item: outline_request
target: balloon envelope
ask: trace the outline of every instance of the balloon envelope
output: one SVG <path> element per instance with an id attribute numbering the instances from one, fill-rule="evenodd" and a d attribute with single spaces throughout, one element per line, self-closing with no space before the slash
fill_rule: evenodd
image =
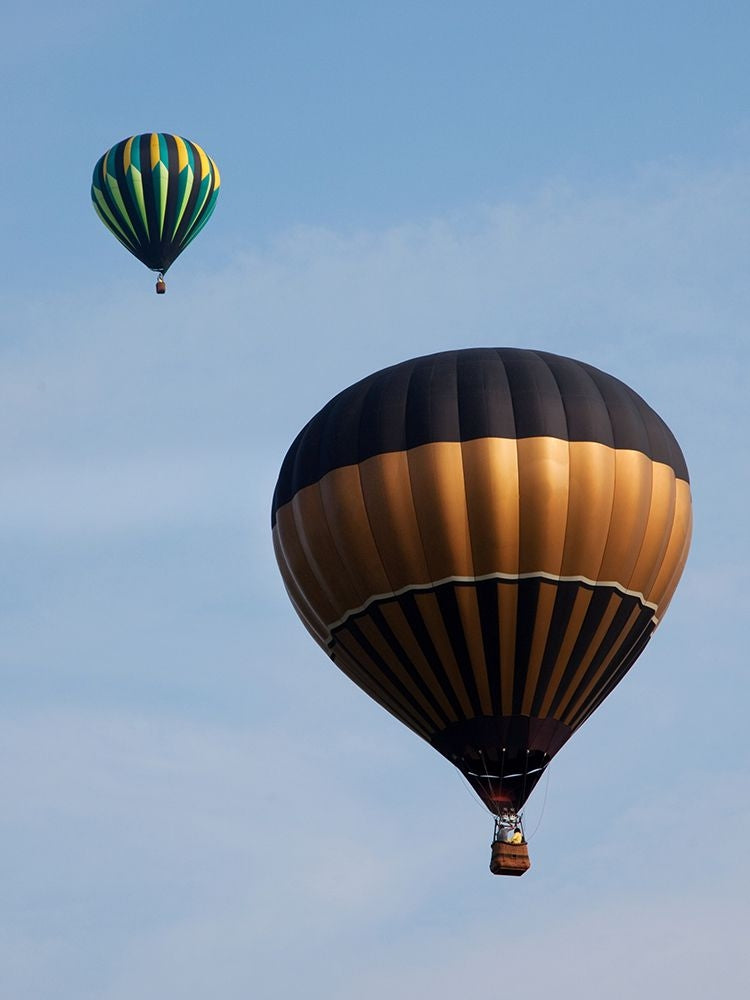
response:
<path id="1" fill-rule="evenodd" d="M 94 208 L 104 224 L 127 249 L 150 269 L 164 273 L 207 222 L 214 209 L 220 185 L 220 175 L 215 163 L 197 144 L 178 136 L 164 133 L 146 133 L 122 140 L 104 154 L 94 168 L 91 195 Z"/>
<path id="2" fill-rule="evenodd" d="M 669 603 L 687 558 L 691 528 L 689 476 L 682 453 L 667 425 L 630 387 L 589 365 L 548 353 L 514 349 L 474 349 L 442 353 L 408 361 L 369 376 L 336 396 L 300 432 L 283 462 L 273 501 L 272 520 L 275 553 L 290 598 L 304 624 L 339 668 L 379 703 L 459 767 L 490 810 L 520 809 L 550 760 L 625 675 L 644 648 Z"/>

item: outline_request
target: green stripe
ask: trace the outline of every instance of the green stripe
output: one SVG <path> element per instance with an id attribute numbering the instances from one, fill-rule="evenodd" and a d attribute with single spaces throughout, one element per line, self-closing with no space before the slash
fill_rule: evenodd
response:
<path id="1" fill-rule="evenodd" d="M 122 219 L 128 226 L 137 245 L 139 241 L 138 235 L 133 226 L 124 203 L 118 182 L 116 178 L 113 174 L 107 173 L 107 185 L 109 192 L 115 203 L 120 213 Z"/>
<path id="2" fill-rule="evenodd" d="M 155 207 L 158 213 L 159 237 L 162 240 L 166 209 L 166 205 L 168 189 L 168 151 L 164 135 L 159 132 L 158 136 L 159 152 L 159 162 L 151 168 Z"/>
<path id="3" fill-rule="evenodd" d="M 213 211 L 218 195 L 218 188 L 215 189 L 206 205 L 203 214 L 199 219 L 193 228 L 188 234 L 181 246 L 181 251 L 197 236 L 207 223 Z"/>
<path id="4" fill-rule="evenodd" d="M 143 226 L 147 239 L 151 239 L 143 192 L 143 174 L 140 151 L 140 135 L 134 139 L 131 145 L 131 166 L 128 171 L 125 179 L 133 201 L 139 213 L 139 220 Z"/>
<path id="5" fill-rule="evenodd" d="M 197 198 L 193 210 L 192 216 L 186 231 L 186 237 L 192 232 L 194 227 L 199 219 L 206 201 L 207 196 L 210 189 L 211 175 L 209 174 L 201 179 Z M 188 240 L 183 240 L 183 246 L 187 245 Z"/>
<path id="6" fill-rule="evenodd" d="M 135 249 L 136 245 L 129 238 L 117 219 L 111 211 L 102 192 L 98 187 L 94 186 L 92 190 L 94 197 L 93 202 L 95 210 L 104 223 L 113 233 L 122 242 L 130 249 Z"/>
<path id="7" fill-rule="evenodd" d="M 173 237 L 177 232 L 183 217 L 188 200 L 191 192 L 195 177 L 195 160 L 191 145 L 185 141 L 188 162 L 180 175 L 180 183 L 178 199 L 178 210 L 176 214 Z"/>

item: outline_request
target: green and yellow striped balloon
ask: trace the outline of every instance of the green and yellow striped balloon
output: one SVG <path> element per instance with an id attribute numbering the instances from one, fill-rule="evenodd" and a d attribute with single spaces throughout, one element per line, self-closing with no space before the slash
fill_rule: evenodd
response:
<path id="1" fill-rule="evenodd" d="M 150 269 L 164 273 L 205 225 L 214 210 L 220 186 L 220 176 L 217 166 L 201 147 L 187 139 L 167 133 L 144 133 L 119 141 L 100 158 L 94 169 L 91 193 L 94 208 L 104 224 L 129 251 Z"/>

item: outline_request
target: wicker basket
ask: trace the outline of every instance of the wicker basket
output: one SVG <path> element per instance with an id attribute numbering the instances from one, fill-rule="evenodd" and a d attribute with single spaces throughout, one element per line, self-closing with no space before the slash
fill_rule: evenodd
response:
<path id="1" fill-rule="evenodd" d="M 496 875 L 505 875 L 520 876 L 531 867 L 527 844 L 512 844 L 501 841 L 495 841 L 492 845 L 492 853 L 490 865 L 491 872 Z"/>

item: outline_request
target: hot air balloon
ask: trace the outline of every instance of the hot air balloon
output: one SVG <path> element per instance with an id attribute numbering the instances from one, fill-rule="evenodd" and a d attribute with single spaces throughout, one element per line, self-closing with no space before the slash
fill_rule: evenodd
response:
<path id="1" fill-rule="evenodd" d="M 545 352 L 501 348 L 458 350 L 410 360 L 371 375 L 335 396 L 300 432 L 284 459 L 272 503 L 273 542 L 285 587 L 301 621 L 337 666 L 369 695 L 455 765 L 496 819 L 491 870 L 519 876 L 529 865 L 520 810 L 553 757 L 630 670 L 666 610 L 685 564 L 692 531 L 689 476 L 681 449 L 663 420 L 627 385 L 587 364 Z"/>
<path id="2" fill-rule="evenodd" d="M 166 289 L 164 275 L 173 262 L 202 229 L 213 212 L 220 187 L 220 175 L 215 163 L 197 144 L 178 136 L 164 133 L 146 133 L 121 140 L 100 158 L 94 169 L 91 193 L 93 205 L 102 222 L 129 251 L 151 270 L 158 272 L 156 291 L 162 295 Z"/>

